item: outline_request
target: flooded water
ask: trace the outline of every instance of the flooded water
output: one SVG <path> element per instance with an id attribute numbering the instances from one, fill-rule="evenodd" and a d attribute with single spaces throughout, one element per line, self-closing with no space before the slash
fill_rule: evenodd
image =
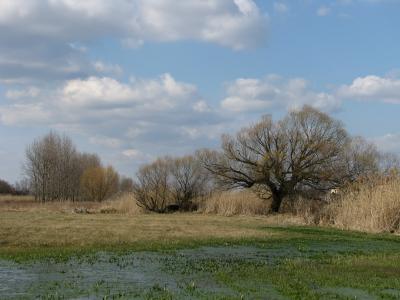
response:
<path id="1" fill-rule="evenodd" d="M 241 296 L 237 293 L 217 282 L 210 274 L 210 268 L 217 268 L 237 261 L 246 262 L 258 262 L 262 264 L 271 264 L 281 257 L 302 253 L 294 249 L 262 249 L 254 247 L 237 246 L 239 247 L 204 247 L 196 249 L 190 249 L 167 253 L 138 252 L 124 255 L 119 255 L 108 253 L 98 253 L 94 256 L 79 258 L 72 258 L 66 262 L 56 262 L 49 260 L 19 264 L 6 261 L 0 261 L 0 298 L 18 299 L 35 297 L 44 298 L 50 295 L 56 295 L 61 298 L 90 299 L 101 299 L 105 295 L 128 297 L 140 297 L 146 294 L 167 291 L 182 299 L 187 299 L 192 290 L 201 290 L 201 294 L 189 298 L 202 298 L 202 295 Z M 268 291 L 273 299 L 284 299 L 271 287 L 265 286 L 264 292 Z"/>
<path id="2" fill-rule="evenodd" d="M 0 299 L 30 299 L 34 298 L 55 299 L 105 299 L 106 296 L 112 299 L 189 299 L 232 298 L 242 299 L 243 295 L 237 289 L 233 290 L 217 278 L 219 270 L 240 264 L 255 264 L 259 266 L 271 266 L 286 258 L 310 257 L 317 253 L 340 253 L 344 251 L 352 251 L 357 249 L 345 244 L 337 245 L 310 244 L 301 246 L 286 245 L 279 247 L 256 247 L 242 246 L 220 247 L 204 247 L 163 253 L 157 252 L 134 252 L 122 255 L 102 252 L 85 257 L 75 258 L 60 262 L 49 260 L 43 260 L 20 264 L 8 261 L 0 260 Z M 376 299 L 364 291 L 344 287 L 339 289 L 327 288 L 317 291 L 325 296 L 334 295 L 359 299 Z M 256 286 L 253 282 L 246 282 L 246 287 L 254 295 L 269 295 L 268 299 L 287 299 L 271 285 Z M 388 289 L 385 293 L 390 297 L 395 297 L 399 295 L 400 291 Z"/>

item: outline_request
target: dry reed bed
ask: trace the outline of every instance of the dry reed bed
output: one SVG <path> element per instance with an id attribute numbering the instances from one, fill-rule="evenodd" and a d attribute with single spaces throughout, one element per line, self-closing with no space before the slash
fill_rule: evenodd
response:
<path id="1" fill-rule="evenodd" d="M 270 204 L 266 201 L 259 198 L 253 193 L 249 191 L 242 190 L 238 191 L 224 192 L 217 193 L 203 201 L 200 206 L 200 211 L 206 214 L 215 214 L 224 216 L 243 215 L 249 216 L 260 215 L 264 215 L 268 213 L 269 206 Z"/>
<path id="2" fill-rule="evenodd" d="M 378 178 L 365 182 L 358 183 L 352 186 L 341 195 L 338 200 L 333 202 L 327 208 L 325 213 L 335 227 L 346 229 L 374 232 L 400 232 L 400 178 L 396 176 L 391 178 Z"/>

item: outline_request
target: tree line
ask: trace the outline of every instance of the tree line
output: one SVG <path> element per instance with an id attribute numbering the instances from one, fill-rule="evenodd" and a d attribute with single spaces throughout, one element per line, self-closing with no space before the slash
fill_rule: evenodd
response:
<path id="1" fill-rule="evenodd" d="M 122 190 L 132 191 L 139 206 L 147 210 L 161 213 L 170 210 L 194 210 L 198 199 L 210 196 L 216 190 L 249 188 L 261 198 L 271 200 L 271 212 L 279 212 L 283 200 L 297 194 L 308 195 L 323 194 L 332 189 L 340 188 L 361 178 L 383 174 L 399 169 L 399 161 L 395 155 L 384 155 L 377 150 L 376 146 L 362 138 L 350 136 L 341 122 L 318 110 L 305 105 L 302 109 L 292 111 L 280 120 L 274 121 L 271 116 L 265 116 L 255 123 L 242 129 L 234 135 L 226 135 L 222 137 L 221 149 L 216 150 L 204 149 L 196 151 L 193 155 L 178 157 L 165 156 L 143 166 L 138 170 L 135 180 L 120 177 L 112 167 L 104 167 L 96 154 L 80 153 L 69 138 L 52 132 L 29 145 L 26 151 L 25 173 L 28 179 L 31 192 L 41 201 L 67 200 L 76 201 L 86 200 L 101 201 Z"/>
<path id="2" fill-rule="evenodd" d="M 137 180 L 133 187 L 138 203 L 149 210 L 161 212 L 166 210 L 166 203 L 176 203 L 181 207 L 190 203 L 200 196 L 206 195 L 216 189 L 250 189 L 260 197 L 271 201 L 270 212 L 279 212 L 283 199 L 294 199 L 293 196 L 301 194 L 306 198 L 321 197 L 332 189 L 337 189 L 362 178 L 380 175 L 400 170 L 399 159 L 395 155 L 381 154 L 374 145 L 361 137 L 351 137 L 341 122 L 320 111 L 309 106 L 305 106 L 300 110 L 291 111 L 282 120 L 274 121 L 271 116 L 265 116 L 253 125 L 243 128 L 235 135 L 223 135 L 220 150 L 199 149 L 185 164 L 181 162 L 182 158 L 173 159 L 163 158 L 142 167 L 137 174 Z"/>
<path id="3" fill-rule="evenodd" d="M 0 179 L 0 194 L 7 195 L 28 195 L 29 193 L 29 184 L 27 180 L 22 180 L 17 182 L 13 185 L 6 181 L 7 180 Z"/>

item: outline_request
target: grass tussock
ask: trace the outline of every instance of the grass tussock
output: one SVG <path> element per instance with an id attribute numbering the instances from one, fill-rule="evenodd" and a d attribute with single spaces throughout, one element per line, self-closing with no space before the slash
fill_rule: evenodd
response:
<path id="1" fill-rule="evenodd" d="M 224 216 L 244 215 L 249 216 L 260 215 L 264 215 L 268 213 L 270 203 L 257 197 L 254 193 L 249 191 L 243 190 L 241 191 L 236 191 L 224 192 L 216 193 L 210 197 L 204 200 L 200 207 L 200 211 L 206 214 L 214 214 Z"/>
<path id="2" fill-rule="evenodd" d="M 400 176 L 394 176 L 389 178 L 377 178 L 357 183 L 347 189 L 339 196 L 337 200 L 332 202 L 326 209 L 325 214 L 327 220 L 337 228 L 356 230 L 371 232 L 400 232 Z"/>

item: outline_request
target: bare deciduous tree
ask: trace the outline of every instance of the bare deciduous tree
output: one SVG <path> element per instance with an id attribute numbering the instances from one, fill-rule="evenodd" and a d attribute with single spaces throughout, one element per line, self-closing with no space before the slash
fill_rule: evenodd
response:
<path id="1" fill-rule="evenodd" d="M 347 179 L 350 181 L 354 181 L 361 177 L 376 175 L 380 170 L 380 165 L 381 155 L 374 144 L 367 142 L 364 138 L 360 137 L 353 137 L 350 141 L 345 149 L 344 156 L 347 175 Z"/>
<path id="2" fill-rule="evenodd" d="M 217 159 L 204 161 L 205 167 L 218 176 L 223 183 L 229 187 L 240 187 L 249 188 L 256 185 L 266 187 L 270 193 L 272 199 L 271 212 L 278 212 L 284 197 L 293 194 L 297 189 L 308 188 L 326 190 L 338 186 L 343 178 L 342 170 L 344 166 L 343 155 L 344 150 L 349 141 L 347 134 L 341 123 L 331 118 L 327 115 L 306 105 L 303 109 L 291 112 L 279 122 L 273 122 L 272 118 L 267 116 L 254 125 L 243 129 L 234 137 L 225 134 L 222 141 L 222 152 Z"/>
<path id="3" fill-rule="evenodd" d="M 170 160 L 171 179 L 170 180 L 170 188 L 173 195 L 173 198 L 182 210 L 192 210 L 193 206 L 192 200 L 196 198 L 201 197 L 208 194 L 208 187 L 210 178 L 203 168 L 200 161 L 196 156 L 189 155 L 183 157 Z"/>
<path id="4" fill-rule="evenodd" d="M 134 183 L 132 179 L 127 177 L 123 177 L 120 179 L 119 188 L 120 192 L 126 193 L 130 193 L 134 191 L 133 190 Z"/>

